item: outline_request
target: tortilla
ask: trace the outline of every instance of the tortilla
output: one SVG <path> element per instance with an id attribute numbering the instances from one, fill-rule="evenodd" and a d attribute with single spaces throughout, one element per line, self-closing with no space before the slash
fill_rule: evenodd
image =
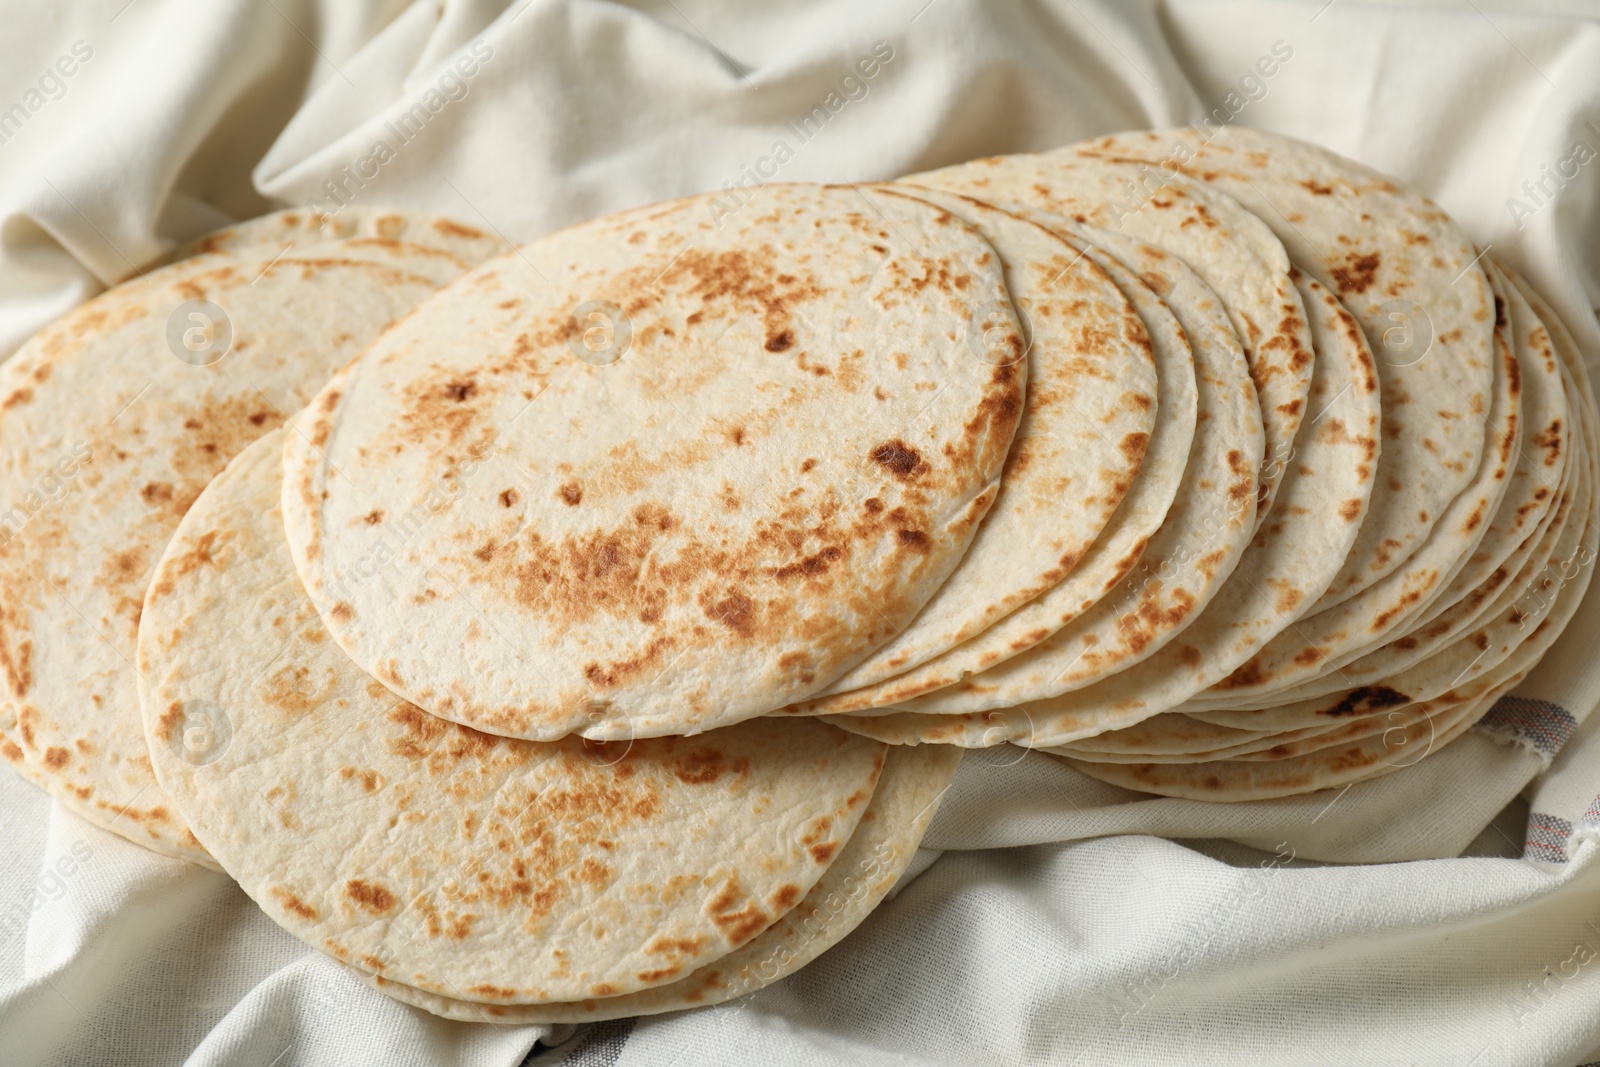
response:
<path id="1" fill-rule="evenodd" d="M 144 727 L 158 778 L 211 855 L 285 930 L 346 963 L 437 994 L 489 1003 L 547 1003 L 626 993 L 673 981 L 747 943 L 809 893 L 858 825 L 883 767 L 884 749 L 818 723 L 761 721 L 693 739 L 676 737 L 598 745 L 575 738 L 543 744 L 493 737 L 434 718 L 397 698 L 357 668 L 331 640 L 297 577 L 284 535 L 280 508 L 283 432 L 277 431 L 246 449 L 201 495 L 179 526 L 150 584 L 139 642 Z M 204 716 L 214 743 L 197 755 L 182 746 L 194 717 Z"/>
<path id="2" fill-rule="evenodd" d="M 1424 544 L 1431 530 L 1480 469 L 1488 438 L 1480 414 L 1488 408 L 1496 367 L 1492 295 L 1476 250 L 1448 214 L 1427 199 L 1404 190 L 1383 175 L 1319 147 L 1259 130 L 1228 126 L 1214 131 L 1183 128 L 1113 135 L 1047 154 L 1050 160 L 1102 159 L 1147 166 L 1147 184 L 1159 189 L 1167 176 L 1184 175 L 1231 195 L 1268 225 L 1296 264 L 1336 293 L 1363 327 L 1377 354 L 1385 421 L 1378 479 L 1387 490 L 1377 494 L 1361 535 L 1319 608 L 1331 607 L 1363 591 L 1393 572 Z"/>
<path id="3" fill-rule="evenodd" d="M 8 761 L 32 763 L 53 795 L 91 822 L 169 855 L 207 862 L 152 777 L 138 720 L 134 651 L 141 604 L 154 563 L 190 502 L 232 455 L 300 408 L 331 372 L 462 268 L 452 256 L 415 252 L 411 246 L 363 247 L 359 259 L 343 259 L 338 242 L 260 259 L 208 254 L 149 274 L 92 300 L 35 336 L 0 371 L 0 501 L 7 502 L 5 543 L 0 546 L 0 666 L 5 670 L 0 728 Z"/>
<path id="4" fill-rule="evenodd" d="M 829 720 L 851 731 L 895 743 L 940 742 L 983 748 L 1006 740 L 1042 748 L 1124 727 L 1176 706 L 1227 673 L 1299 618 L 1337 573 L 1360 524 L 1373 487 L 1378 429 L 1378 388 L 1372 357 L 1353 319 L 1330 293 L 1314 282 L 1296 275 L 1312 323 L 1318 354 L 1311 404 L 1318 415 L 1302 423 L 1292 463 L 1268 521 L 1258 529 L 1250 547 L 1210 606 L 1179 637 L 1137 667 L 1057 697 L 959 714 L 918 714 L 922 700 L 903 703 L 909 710 L 879 717 L 833 716 Z"/>
<path id="5" fill-rule="evenodd" d="M 1489 624 L 1435 655 L 1410 658 L 1425 669 L 1383 676 L 1382 684 L 1345 692 L 1340 703 L 1330 707 L 1314 701 L 1255 712 L 1209 713 L 1200 717 L 1226 736 L 1240 726 L 1281 731 L 1259 740 L 1238 742 L 1229 749 L 1202 753 L 1204 729 L 1185 716 L 1161 716 L 1142 724 L 1144 735 L 1105 736 L 1065 747 L 1083 759 L 1122 762 L 1136 760 L 1139 747 L 1159 751 L 1150 762 L 1241 761 L 1279 760 L 1370 736 L 1420 719 L 1436 703 L 1424 699 L 1438 691 L 1441 678 L 1454 687 L 1475 676 L 1479 684 L 1499 684 L 1504 677 L 1526 675 L 1561 634 L 1579 603 L 1590 574 L 1583 561 L 1593 558 L 1597 534 L 1593 524 L 1600 505 L 1595 489 L 1600 466 L 1590 444 L 1597 427 L 1594 407 L 1585 385 L 1570 375 L 1584 373 L 1581 360 L 1558 319 L 1545 326 L 1523 299 L 1520 280 L 1505 270 L 1509 284 L 1502 288 L 1512 313 L 1534 425 L 1547 427 L 1532 462 L 1545 466 L 1538 454 L 1556 446 L 1558 439 L 1542 416 L 1551 401 L 1538 395 L 1553 347 L 1562 364 L 1556 385 L 1566 401 L 1568 433 L 1561 499 L 1552 523 L 1542 524 L 1542 543 L 1511 581 L 1491 588 L 1478 607 L 1478 597 L 1443 612 L 1438 618 L 1448 622 L 1452 614 L 1489 618 Z M 1099 746 L 1114 752 L 1080 752 L 1082 745 Z"/>
<path id="6" fill-rule="evenodd" d="M 1518 674 L 1483 696 L 1456 702 L 1440 701 L 1418 720 L 1351 743 L 1331 746 L 1289 759 L 1262 761 L 1220 761 L 1211 763 L 1157 764 L 1095 763 L 1057 755 L 1069 765 L 1092 778 L 1129 789 L 1166 796 L 1200 800 L 1234 802 L 1274 799 L 1357 783 L 1409 767 L 1456 739 L 1490 710 L 1496 700 L 1521 680 Z"/>
<path id="7" fill-rule="evenodd" d="M 564 1004 L 530 1005 L 486 1005 L 440 996 L 352 968 L 353 973 L 387 995 L 440 1016 L 461 1021 L 513 1024 L 598 1021 L 723 1003 L 759 990 L 808 964 L 847 935 L 880 904 L 905 871 L 960 762 L 960 750 L 944 747 L 904 748 L 891 748 L 874 795 L 855 832 L 807 896 L 755 939 L 681 980 L 637 992 Z"/>
<path id="8" fill-rule="evenodd" d="M 1017 204 L 1140 240 L 1178 258 L 1218 295 L 1242 343 L 1257 390 L 1267 439 L 1283 447 L 1269 456 L 1260 473 L 1256 515 L 1264 521 L 1285 471 L 1289 448 L 1304 417 L 1313 374 L 1313 344 L 1300 295 L 1290 277 L 1290 259 L 1270 229 L 1228 196 L 1178 177 L 1153 190 L 1136 185 L 1145 168 L 1112 160 L 1071 157 L 1064 151 L 982 159 L 911 177 L 906 180 L 983 198 L 1006 207 Z"/>
<path id="9" fill-rule="evenodd" d="M 1443 596 L 1444 608 L 1385 640 L 1379 647 L 1330 671 L 1324 676 L 1261 700 L 1260 707 L 1192 711 L 1201 718 L 1224 725 L 1251 724 L 1251 728 L 1285 729 L 1320 721 L 1320 709 L 1334 705 L 1343 714 L 1374 700 L 1393 702 L 1399 698 L 1389 680 L 1415 666 L 1492 615 L 1507 610 L 1546 567 L 1561 538 L 1571 512 L 1583 487 L 1577 483 L 1584 463 L 1566 461 L 1568 454 L 1585 446 L 1580 420 L 1570 416 L 1559 365 L 1552 385 L 1546 385 L 1520 358 L 1527 406 L 1517 472 L 1472 565 L 1459 572 Z M 1486 576 L 1477 572 L 1500 551 L 1485 552 L 1494 539 L 1508 540 L 1527 525 L 1539 507 L 1554 499 L 1556 506 L 1543 514 L 1532 532 Z M 1552 474 L 1561 479 L 1552 493 L 1544 480 Z M 1542 326 L 1537 332 L 1547 340 L 1545 351 L 1553 354 Z M 1551 422 L 1550 408 L 1560 412 Z"/>
<path id="10" fill-rule="evenodd" d="M 1507 581 L 1461 604 L 1461 614 L 1472 617 L 1464 623 L 1454 618 L 1454 611 L 1442 615 L 1437 626 L 1455 631 L 1446 638 L 1437 637 L 1432 624 L 1421 633 L 1396 639 L 1396 643 L 1342 668 L 1334 675 L 1349 681 L 1345 689 L 1306 698 L 1292 699 L 1273 707 L 1243 711 L 1190 712 L 1187 716 L 1219 726 L 1270 731 L 1270 737 L 1328 728 L 1330 724 L 1366 717 L 1407 703 L 1409 691 L 1397 688 L 1404 673 L 1459 638 L 1482 643 L 1479 652 L 1488 652 L 1490 636 L 1473 634 L 1473 622 L 1507 613 L 1530 593 L 1547 570 L 1568 525 L 1566 520 L 1581 497 L 1587 499 L 1587 473 L 1576 474 L 1564 488 L 1562 505 L 1539 547 Z M 1383 673 L 1353 669 L 1369 661 L 1396 668 Z"/>
<path id="11" fill-rule="evenodd" d="M 1576 562 L 1593 559 L 1600 542 L 1592 517 L 1600 514 L 1600 499 L 1595 494 L 1597 462 L 1590 454 L 1580 485 L 1580 504 L 1557 552 L 1564 565 L 1544 572 L 1521 588 L 1515 604 L 1482 630 L 1428 662 L 1434 681 L 1449 681 L 1429 687 L 1404 674 L 1390 680 L 1397 690 L 1417 694 L 1408 703 L 1378 703 L 1355 721 L 1332 720 L 1332 729 L 1313 730 L 1259 750 L 1249 743 L 1219 761 L 1196 762 L 1193 754 L 1186 759 L 1138 764 L 1115 760 L 1126 770 L 1086 773 L 1120 785 L 1137 778 L 1143 785 L 1130 786 L 1160 793 L 1214 799 L 1256 799 L 1347 783 L 1370 775 L 1350 776 L 1365 766 L 1380 774 L 1405 745 L 1425 738 L 1429 748 L 1442 747 L 1487 712 L 1493 701 L 1526 676 L 1561 635 L 1584 597 L 1593 570 Z M 1402 765 L 1417 762 L 1413 747 Z M 1250 769 L 1251 764 L 1277 766 L 1276 770 Z"/>
<path id="12" fill-rule="evenodd" d="M 1096 256 L 1112 257 L 1155 289 L 1178 319 L 1191 345 L 1199 391 L 1198 418 L 1182 486 L 1160 529 L 1148 541 L 1140 564 L 1107 596 L 1069 624 L 1026 651 L 926 696 L 894 700 L 896 708 L 945 714 L 1007 706 L 1073 691 L 1150 658 L 1196 620 L 1232 573 L 1256 528 L 1257 477 L 1266 448 L 1256 393 L 1243 352 L 1213 292 L 1174 257 L 1119 235 L 1063 223 L 1063 230 Z"/>
<path id="13" fill-rule="evenodd" d="M 510 250 L 511 244 L 498 235 L 488 234 L 453 219 L 384 208 L 346 206 L 336 214 L 291 208 L 247 220 L 205 235 L 185 248 L 178 258 L 223 252 L 246 257 L 268 258 L 282 250 L 300 250 L 334 241 L 346 242 L 345 247 L 398 242 L 447 254 L 458 260 L 465 269 Z"/>
<path id="14" fill-rule="evenodd" d="M 1274 736 L 1271 732 L 1218 725 L 1177 713 L 1164 713 L 1126 727 L 1049 748 L 1052 753 L 1098 762 L 1139 762 L 1169 756 L 1178 761 L 1192 762 L 1215 751 L 1223 751 Z"/>
<path id="15" fill-rule="evenodd" d="M 1537 631 L 1546 645 L 1562 631 L 1578 603 L 1566 589 L 1572 581 L 1587 582 L 1590 569 L 1582 564 L 1593 555 L 1588 543 L 1597 535 L 1588 520 L 1595 508 L 1595 460 L 1588 445 L 1590 427 L 1586 425 L 1574 437 L 1584 459 L 1574 483 L 1574 501 L 1562 523 L 1549 531 L 1552 547 L 1529 561 L 1515 580 L 1507 584 L 1482 615 L 1480 624 L 1430 653 L 1411 660 L 1403 669 L 1384 675 L 1380 682 L 1352 687 L 1262 710 L 1206 716 L 1211 721 L 1234 725 L 1248 721 L 1253 729 L 1286 730 L 1426 700 L 1495 668 L 1510 657 L 1528 655 L 1529 649 L 1543 647 L 1531 638 Z M 1591 415 L 1580 412 L 1579 421 L 1587 422 Z M 1569 381 L 1569 391 L 1576 394 L 1576 384 Z"/>
<path id="16" fill-rule="evenodd" d="M 285 517 L 297 566 L 332 633 L 356 662 L 400 695 L 436 715 L 502 735 L 554 740 L 577 730 L 594 739 L 689 734 L 744 720 L 815 693 L 905 627 L 955 568 L 990 504 L 1022 409 L 1026 351 L 993 248 L 972 228 L 941 209 L 899 195 L 799 184 L 763 186 L 736 212 L 709 194 L 623 213 L 554 234 L 471 275 L 405 320 L 326 388 L 286 452 Z"/>
<path id="17" fill-rule="evenodd" d="M 1226 703 L 1268 702 L 1295 685 L 1329 674 L 1362 654 L 1372 644 L 1400 631 L 1442 593 L 1459 563 L 1477 550 L 1508 487 L 1520 433 L 1520 376 L 1516 358 L 1503 337 L 1495 336 L 1500 368 L 1483 422 L 1488 428 L 1491 443 L 1471 484 L 1449 504 L 1425 543 L 1400 566 L 1362 592 L 1316 612 L 1268 644 L 1184 710 L 1209 710 Z"/>
<path id="18" fill-rule="evenodd" d="M 970 638 L 1070 574 L 1111 519 L 1138 474 L 1158 414 L 1157 379 L 1149 336 L 1132 306 L 1102 270 L 1050 230 L 983 203 L 931 190 L 877 186 L 883 193 L 911 196 L 949 211 L 975 227 L 997 249 L 1012 303 L 1030 327 L 1028 385 L 1021 421 L 1004 468 L 998 495 L 962 560 L 908 628 L 836 680 L 825 692 L 841 692 L 866 686 L 916 666 Z"/>
<path id="19" fill-rule="evenodd" d="M 1026 651 L 1087 612 L 1119 586 L 1141 561 L 1150 541 L 1170 514 L 1184 483 L 1199 420 L 1199 399 L 1194 352 L 1172 311 L 1135 272 L 1091 246 L 1076 244 L 1090 260 L 1107 273 L 1135 306 L 1153 342 L 1161 408 L 1141 469 L 1113 519 L 1084 559 L 1067 577 L 972 639 L 914 669 L 872 686 L 822 697 L 781 709 L 781 714 L 828 714 L 888 707 L 921 694 L 939 690 Z"/>

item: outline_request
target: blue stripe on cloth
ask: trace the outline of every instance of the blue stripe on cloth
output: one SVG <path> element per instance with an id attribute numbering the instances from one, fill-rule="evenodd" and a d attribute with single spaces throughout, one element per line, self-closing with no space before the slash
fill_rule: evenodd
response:
<path id="1" fill-rule="evenodd" d="M 1567 710 L 1552 702 L 1509 695 L 1500 698 L 1474 728 L 1501 741 L 1518 743 L 1537 753 L 1548 762 L 1568 740 L 1576 727 L 1576 720 Z"/>
<path id="2" fill-rule="evenodd" d="M 1567 847 L 1574 825 L 1567 820 L 1551 815 L 1534 812 L 1529 815 L 1526 828 L 1524 858 L 1549 863 L 1564 863 L 1568 861 Z"/>

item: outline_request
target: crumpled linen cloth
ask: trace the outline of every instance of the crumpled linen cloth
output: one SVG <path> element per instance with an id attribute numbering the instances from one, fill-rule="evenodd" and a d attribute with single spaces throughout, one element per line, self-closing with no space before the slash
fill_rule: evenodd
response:
<path id="1" fill-rule="evenodd" d="M 0 39 L 0 354 L 69 308 L 215 226 L 284 205 L 408 207 L 444 213 L 522 241 L 607 210 L 753 180 L 876 180 L 986 154 L 1052 147 L 1102 132 L 1203 121 L 1245 123 L 1309 138 L 1399 176 L 1443 203 L 1475 239 L 1522 270 L 1564 315 L 1597 370 L 1600 366 L 1600 33 L 1592 6 L 1474 1 L 1381 8 L 1358 3 L 901 0 L 721 6 L 705 2 L 248 0 L 12 3 Z M 225 877 L 151 854 L 77 820 L 18 779 L 0 774 L 0 1062 L 7 1064 L 740 1064 L 1571 1064 L 1600 1059 L 1600 731 L 1599 597 L 1593 596 L 1544 664 L 1484 725 L 1412 769 L 1341 791 L 1233 806 L 1150 798 L 1091 781 L 1050 758 L 1009 748 L 970 755 L 899 892 L 838 948 L 779 985 L 723 1007 L 584 1027 L 502 1027 L 448 1023 L 373 994 L 269 922 Z"/>

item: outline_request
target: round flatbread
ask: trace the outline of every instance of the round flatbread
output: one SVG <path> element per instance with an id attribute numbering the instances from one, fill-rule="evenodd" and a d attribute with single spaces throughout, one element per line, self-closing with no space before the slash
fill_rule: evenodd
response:
<path id="1" fill-rule="evenodd" d="M 1482 614 L 1480 623 L 1450 642 L 1374 682 L 1261 710 L 1208 715 L 1207 720 L 1233 726 L 1248 721 L 1253 729 L 1290 730 L 1428 700 L 1496 668 L 1509 659 L 1526 656 L 1536 631 L 1548 642 L 1558 636 L 1577 605 L 1569 590 L 1575 580 L 1587 582 L 1590 568 L 1582 566 L 1596 531 L 1588 527 L 1595 494 L 1591 457 L 1577 466 L 1572 507 L 1548 534 L 1554 545 L 1528 562 L 1516 579 L 1505 587 Z M 1587 425 L 1575 437 L 1580 450 L 1587 444 Z M 1568 391 L 1575 394 L 1577 386 L 1568 379 Z"/>
<path id="2" fill-rule="evenodd" d="M 1542 568 L 1555 543 L 1550 523 L 1571 504 L 1568 464 L 1573 426 L 1561 369 L 1548 333 L 1516 288 L 1505 286 L 1520 386 L 1520 443 L 1513 456 L 1515 466 L 1504 495 L 1476 552 L 1458 559 L 1458 569 L 1432 605 L 1407 626 L 1382 636 L 1374 647 L 1349 662 L 1337 663 L 1320 677 L 1252 701 L 1241 701 L 1238 708 L 1277 708 L 1378 683 L 1414 665 L 1457 636 L 1473 628 L 1506 589 L 1515 589 L 1526 567 Z M 1249 712 L 1215 709 L 1211 721 L 1231 724 Z M 1205 709 L 1222 700 L 1207 700 Z"/>
<path id="3" fill-rule="evenodd" d="M 393 998 L 453 1020 L 510 1024 L 588 1022 L 652 1014 L 723 1003 L 756 991 L 802 968 L 853 930 L 878 906 L 904 873 L 959 764 L 961 750 L 931 746 L 920 748 L 892 747 L 872 799 L 855 832 L 807 896 L 753 940 L 677 982 L 632 993 L 563 1004 L 493 1005 L 451 999 L 353 968 L 355 975 Z"/>
<path id="4" fill-rule="evenodd" d="M 711 195 L 638 209 L 562 231 L 476 272 L 407 319 L 325 389 L 286 451 L 285 515 L 297 567 L 336 639 L 365 670 L 431 713 L 500 734 L 550 740 L 577 731 L 596 739 L 688 734 L 743 720 L 814 693 L 905 627 L 954 569 L 993 499 L 1025 395 L 1026 349 L 993 248 L 969 225 L 929 203 L 873 191 L 797 184 L 763 186 L 735 213 Z"/>
<path id="5" fill-rule="evenodd" d="M 929 695 L 896 701 L 895 706 L 909 711 L 954 714 L 1011 706 L 1076 690 L 1151 658 L 1199 617 L 1235 569 L 1256 528 L 1257 477 L 1266 448 L 1256 393 L 1242 348 L 1213 292 L 1174 257 L 1121 235 L 1062 224 L 1094 256 L 1109 257 L 1150 284 L 1177 317 L 1192 347 L 1199 394 L 1198 417 L 1182 487 L 1160 528 L 1150 539 L 1140 562 L 1119 586 L 1081 616 L 1025 652 Z"/>
<path id="6" fill-rule="evenodd" d="M 1269 516 L 1221 590 L 1200 617 L 1175 640 L 1138 666 L 1062 696 L 984 711 L 937 715 L 907 711 L 876 717 L 832 716 L 841 727 L 894 743 L 942 742 L 980 748 L 1008 741 L 1044 748 L 1130 725 L 1176 706 L 1236 667 L 1277 634 L 1291 628 L 1337 572 L 1359 526 L 1371 492 L 1378 448 L 1378 385 L 1370 353 L 1355 322 L 1331 294 L 1311 280 L 1297 275 L 1319 350 L 1312 393 L 1314 417 L 1302 423 L 1292 463 Z"/>
<path id="7" fill-rule="evenodd" d="M 358 247 L 399 242 L 451 255 L 465 267 L 475 265 L 512 249 L 510 243 L 501 237 L 449 218 L 383 208 L 373 208 L 351 205 L 334 214 L 302 209 L 288 209 L 260 216 L 207 234 L 184 249 L 178 258 L 222 252 L 243 256 L 268 258 L 284 250 L 303 250 L 337 240 Z"/>
<path id="8" fill-rule="evenodd" d="M 394 321 L 464 269 L 457 258 L 403 244 L 347 250 L 337 241 L 261 259 L 210 253 L 152 273 L 97 297 L 32 338 L 0 371 L 0 501 L 7 501 L 0 557 L 5 606 L 0 611 L 0 663 L 5 669 L 4 699 L 0 701 L 0 745 L 13 765 L 26 761 L 54 796 L 92 822 L 161 852 L 207 862 L 153 779 L 138 720 L 134 651 L 141 606 L 154 563 L 190 502 L 233 455 L 301 407 L 328 376 Z"/>
<path id="9" fill-rule="evenodd" d="M 1404 769 L 1446 746 L 1489 711 L 1496 700 L 1521 680 L 1517 675 L 1484 695 L 1455 702 L 1441 700 L 1429 708 L 1429 713 L 1407 725 L 1387 726 L 1383 732 L 1351 743 L 1330 746 L 1291 758 L 1265 761 L 1229 760 L 1201 763 L 1115 763 L 1091 762 L 1058 755 L 1067 764 L 1092 778 L 1125 788 L 1159 795 L 1209 801 L 1234 802 L 1275 799 L 1356 783 Z"/>
<path id="10" fill-rule="evenodd" d="M 833 714 L 885 708 L 954 684 L 1028 650 L 1093 608 L 1133 572 L 1182 491 L 1198 423 L 1199 399 L 1194 353 L 1177 319 L 1162 299 L 1135 273 L 1110 256 L 1077 243 L 1086 260 L 1106 272 L 1132 302 L 1152 339 L 1161 409 L 1139 474 L 1105 531 L 1077 567 L 1061 581 L 970 640 L 921 665 L 875 685 L 826 696 L 781 709 L 783 714 Z"/>
<path id="11" fill-rule="evenodd" d="M 1313 341 L 1300 296 L 1290 277 L 1290 259 L 1270 229 L 1230 197 L 1180 177 L 1165 179 L 1157 186 L 1144 185 L 1147 168 L 1140 164 L 1078 156 L 1066 150 L 1049 153 L 992 157 L 913 176 L 906 180 L 980 197 L 1006 207 L 1018 204 L 1145 242 L 1183 261 L 1220 299 L 1244 348 L 1257 391 L 1267 440 L 1283 445 L 1261 468 L 1256 517 L 1264 521 L 1286 468 L 1288 452 L 1306 412 L 1313 371 Z"/>
<path id="12" fill-rule="evenodd" d="M 1183 128 L 1120 134 L 1061 149 L 1048 157 L 1106 160 L 1146 168 L 1149 182 L 1159 189 L 1165 176 L 1185 175 L 1235 198 L 1271 228 L 1295 263 L 1338 295 L 1363 327 L 1377 357 L 1384 421 L 1378 493 L 1342 573 L 1330 586 L 1319 607 L 1331 607 L 1380 581 L 1420 549 L 1453 500 L 1470 485 L 1489 446 L 1482 414 L 1489 409 L 1496 366 L 1493 299 L 1476 250 L 1448 214 L 1427 199 L 1404 190 L 1383 175 L 1317 146 L 1258 130 L 1229 125 L 1218 130 Z"/>
<path id="13" fill-rule="evenodd" d="M 179 527 L 151 582 L 139 643 L 144 728 L 158 777 L 211 855 L 285 930 L 347 963 L 435 994 L 488 1003 L 548 1003 L 627 993 L 676 980 L 750 941 L 809 893 L 857 827 L 883 767 L 884 749 L 816 722 L 762 720 L 695 739 L 676 737 L 598 745 L 575 738 L 539 744 L 493 737 L 429 716 L 363 674 L 332 641 L 298 580 L 282 529 L 282 431 L 247 448 L 204 492 Z M 191 744 L 199 720 L 206 743 Z"/>
<path id="14" fill-rule="evenodd" d="M 842 692 L 867 686 L 917 666 L 972 637 L 1070 574 L 1092 547 L 1138 475 L 1157 416 L 1158 386 L 1149 336 L 1131 304 L 1092 260 L 1046 228 L 978 201 L 934 190 L 877 186 L 882 192 L 911 196 L 950 211 L 978 229 L 999 254 L 1011 300 L 1029 328 L 1028 385 L 1021 421 L 1007 458 L 998 495 L 959 565 L 906 630 L 836 680 L 825 692 Z"/>
<path id="15" fill-rule="evenodd" d="M 1399 567 L 1358 594 L 1317 611 L 1271 641 L 1184 710 L 1213 710 L 1232 701 L 1266 703 L 1295 685 L 1332 673 L 1376 643 L 1402 630 L 1442 593 L 1459 564 L 1475 552 L 1508 488 L 1520 433 L 1520 376 L 1515 355 L 1503 337 L 1496 335 L 1498 366 L 1490 405 L 1481 421 L 1489 427 L 1491 443 L 1471 484 L 1452 501 L 1424 544 Z"/>

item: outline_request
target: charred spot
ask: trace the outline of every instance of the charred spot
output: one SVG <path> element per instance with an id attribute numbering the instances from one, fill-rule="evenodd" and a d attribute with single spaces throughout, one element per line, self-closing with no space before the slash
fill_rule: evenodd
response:
<path id="1" fill-rule="evenodd" d="M 896 531 L 897 542 L 906 549 L 920 553 L 925 553 L 930 550 L 931 540 L 927 534 L 919 530 L 902 528 Z"/>
<path id="2" fill-rule="evenodd" d="M 1351 254 L 1342 265 L 1333 267 L 1333 277 L 1341 293 L 1363 293 L 1375 283 L 1381 260 L 1377 252 L 1361 254 Z"/>
<path id="3" fill-rule="evenodd" d="M 773 573 L 773 577 L 781 581 L 800 576 L 813 577 L 826 573 L 830 565 L 843 556 L 843 550 L 836 546 L 829 546 L 798 561 L 778 568 Z"/>
<path id="4" fill-rule="evenodd" d="M 477 391 L 477 386 L 475 382 L 469 379 L 458 379 L 445 384 L 442 390 L 444 396 L 455 402 L 464 402 L 471 398 Z"/>
<path id="5" fill-rule="evenodd" d="M 576 482 L 569 482 L 560 487 L 558 493 L 562 501 L 569 506 L 577 506 L 583 500 L 583 491 L 581 485 Z M 504 499 L 504 493 L 501 498 Z"/>
<path id="6" fill-rule="evenodd" d="M 515 489 L 508 488 L 501 492 L 498 496 L 501 506 L 507 508 L 514 506 L 519 498 Z"/>
<path id="7" fill-rule="evenodd" d="M 43 761 L 47 767 L 53 770 L 59 770 L 66 766 L 70 758 L 70 751 L 64 747 L 52 746 L 44 752 Z"/>
<path id="8" fill-rule="evenodd" d="M 871 458 L 898 478 L 907 479 L 923 473 L 927 470 L 927 465 L 916 450 L 898 438 L 878 445 L 871 451 Z"/>
<path id="9" fill-rule="evenodd" d="M 1323 713 L 1332 716 L 1341 716 L 1365 714 L 1380 711 L 1410 703 L 1410 697 L 1386 686 L 1367 686 L 1352 690 L 1336 704 Z"/>
<path id="10" fill-rule="evenodd" d="M 498 987 L 488 984 L 481 984 L 470 987 L 468 991 L 483 996 L 488 996 L 507 999 L 515 995 L 516 991 L 510 988 Z"/>
<path id="11" fill-rule="evenodd" d="M 770 352 L 784 352 L 794 345 L 794 336 L 792 331 L 787 328 L 773 335 L 768 337 L 765 343 L 765 349 Z"/>

